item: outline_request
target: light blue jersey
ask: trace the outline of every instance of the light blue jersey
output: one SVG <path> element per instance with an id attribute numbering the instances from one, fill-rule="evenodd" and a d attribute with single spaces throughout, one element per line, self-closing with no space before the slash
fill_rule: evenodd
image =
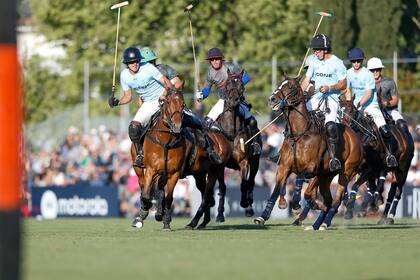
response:
<path id="1" fill-rule="evenodd" d="M 315 82 L 316 94 L 312 97 L 318 99 L 322 97 L 323 94 L 318 90 L 322 86 L 331 86 L 335 85 L 340 81 L 346 78 L 347 71 L 344 65 L 342 60 L 338 58 L 333 54 L 329 59 L 325 60 L 314 59 L 310 62 L 309 67 L 305 75 Z M 328 95 L 335 94 L 340 94 L 340 90 L 338 90 L 328 92 Z"/>
<path id="2" fill-rule="evenodd" d="M 146 102 L 155 101 L 159 99 L 165 89 L 163 85 L 158 81 L 161 79 L 162 75 L 156 67 L 149 63 L 141 64 L 139 71 L 134 75 L 129 72 L 129 69 L 125 69 L 121 72 L 120 79 L 121 86 L 124 91 L 126 91 L 130 89 L 134 89 L 139 96 Z"/>
<path id="3" fill-rule="evenodd" d="M 364 109 L 373 103 L 377 103 L 376 91 L 374 78 L 373 73 L 363 66 L 357 73 L 353 68 L 347 69 L 347 87 L 351 89 L 352 94 L 355 97 L 354 102 L 355 106 L 361 100 L 366 93 L 367 90 L 372 89 L 372 96 L 363 106 Z"/>

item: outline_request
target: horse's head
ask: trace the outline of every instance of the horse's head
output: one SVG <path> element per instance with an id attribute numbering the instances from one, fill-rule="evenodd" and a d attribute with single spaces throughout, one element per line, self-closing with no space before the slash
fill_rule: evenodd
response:
<path id="1" fill-rule="evenodd" d="M 346 100 L 341 100 L 340 103 L 341 110 L 343 113 L 341 116 L 343 123 L 349 125 L 351 124 L 352 119 L 355 119 L 355 121 L 358 117 L 358 111 L 354 105 L 354 96 L 351 101 Z"/>
<path id="2" fill-rule="evenodd" d="M 232 73 L 228 68 L 228 77 L 226 81 L 225 89 L 226 95 L 226 99 L 225 101 L 228 108 L 234 108 L 239 105 L 239 104 L 244 92 L 244 85 L 242 81 L 242 77 L 244 72 L 242 69 L 241 73 L 237 73 L 239 74 Z"/>
<path id="3" fill-rule="evenodd" d="M 300 78 L 290 78 L 286 76 L 284 81 L 280 85 L 269 97 L 269 105 L 271 106 L 272 110 L 277 111 L 285 109 L 287 107 L 295 107 L 301 102 L 305 101 L 305 97 L 299 83 Z"/>
<path id="4" fill-rule="evenodd" d="M 180 134 L 182 126 L 183 112 L 185 105 L 184 98 L 181 89 L 177 89 L 173 87 L 166 89 L 167 93 L 165 99 L 160 101 L 160 107 L 162 120 L 164 124 L 168 127 L 171 133 L 176 134 Z"/>

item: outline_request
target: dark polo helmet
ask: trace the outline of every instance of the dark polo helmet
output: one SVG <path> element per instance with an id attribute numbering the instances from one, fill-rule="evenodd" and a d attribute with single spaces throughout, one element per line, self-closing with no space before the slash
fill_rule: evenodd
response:
<path id="1" fill-rule="evenodd" d="M 206 60 L 215 59 L 223 59 L 224 57 L 222 51 L 218 48 L 212 48 L 208 51 L 208 55 L 206 59 Z"/>
<path id="2" fill-rule="evenodd" d="M 130 63 L 131 62 L 140 62 L 141 58 L 141 54 L 139 49 L 135 47 L 129 47 L 125 49 L 123 55 L 123 63 L 126 64 Z"/>
<path id="3" fill-rule="evenodd" d="M 329 37 L 327 35 L 323 34 L 319 34 L 312 38 L 311 44 L 307 47 L 309 48 L 316 49 L 331 50 L 331 41 Z"/>
<path id="4" fill-rule="evenodd" d="M 350 61 L 355 60 L 361 60 L 365 59 L 365 55 L 363 50 L 359 48 L 353 48 L 348 51 L 348 58 Z"/>

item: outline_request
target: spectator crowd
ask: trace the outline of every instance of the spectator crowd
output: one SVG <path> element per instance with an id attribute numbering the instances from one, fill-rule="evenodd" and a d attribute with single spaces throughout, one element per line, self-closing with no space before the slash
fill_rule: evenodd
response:
<path id="1" fill-rule="evenodd" d="M 120 212 L 122 216 L 132 217 L 138 212 L 140 197 L 138 179 L 132 167 L 132 160 L 130 154 L 131 142 L 127 134 L 118 134 L 108 129 L 103 125 L 97 128 L 91 129 L 89 134 L 84 134 L 74 127 L 70 127 L 62 144 L 55 151 L 47 151 L 43 149 L 34 149 L 27 143 L 25 163 L 26 175 L 26 187 L 27 197 L 30 198 L 31 189 L 53 186 L 58 187 L 70 187 L 76 185 L 89 187 L 118 188 L 120 204 Z M 273 187 L 275 180 L 276 164 L 266 159 L 276 154 L 284 139 L 284 126 L 277 124 L 273 124 L 262 133 L 263 141 L 263 149 L 259 171 L 256 178 L 256 187 Z M 190 180 L 185 179 L 178 182 L 174 195 L 174 215 L 190 215 L 191 207 L 191 192 L 194 187 Z M 406 184 L 415 187 L 420 187 L 420 125 L 409 127 L 415 141 L 415 153 L 411 165 Z M 237 171 L 225 169 L 225 181 L 228 186 L 240 186 L 240 177 Z M 294 177 L 289 178 L 289 188 L 293 190 Z"/>

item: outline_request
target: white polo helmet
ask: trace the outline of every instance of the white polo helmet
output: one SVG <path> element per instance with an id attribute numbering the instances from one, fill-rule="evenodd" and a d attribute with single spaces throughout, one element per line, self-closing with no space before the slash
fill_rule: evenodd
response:
<path id="1" fill-rule="evenodd" d="M 383 64 L 382 63 L 381 59 L 380 59 L 376 57 L 371 57 L 367 62 L 367 68 L 370 70 L 376 69 L 385 68 Z"/>

